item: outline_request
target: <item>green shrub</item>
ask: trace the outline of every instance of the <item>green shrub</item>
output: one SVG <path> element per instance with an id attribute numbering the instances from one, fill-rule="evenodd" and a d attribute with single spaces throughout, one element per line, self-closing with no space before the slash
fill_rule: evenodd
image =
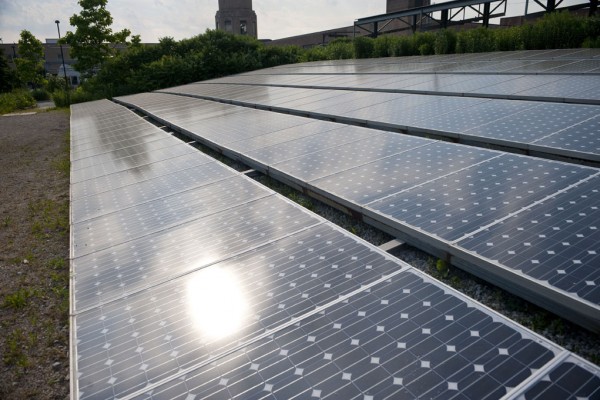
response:
<path id="1" fill-rule="evenodd" d="M 600 17 L 592 17 L 584 19 L 583 23 L 583 27 L 586 38 L 594 40 L 600 38 Z"/>
<path id="2" fill-rule="evenodd" d="M 400 56 L 398 57 L 408 56 L 412 56 L 418 54 L 417 50 L 415 47 L 415 42 L 412 36 L 400 36 L 395 43 L 394 56 Z"/>
<path id="3" fill-rule="evenodd" d="M 44 89 L 34 89 L 32 92 L 32 94 L 33 98 L 37 101 L 42 101 L 49 100 L 50 98 L 50 93 L 49 93 Z"/>
<path id="4" fill-rule="evenodd" d="M 374 51 L 374 39 L 367 37 L 357 37 L 354 41 L 354 54 L 355 58 L 359 59 L 364 58 L 372 58 Z"/>
<path id="5" fill-rule="evenodd" d="M 513 28 L 499 29 L 494 31 L 495 45 L 495 49 L 499 51 L 511 51 L 520 50 L 524 49 L 523 34 L 523 30 L 519 27 L 511 27 Z"/>
<path id="6" fill-rule="evenodd" d="M 69 107 L 71 104 L 75 104 L 95 100 L 102 98 L 100 95 L 89 92 L 84 87 L 80 86 L 74 90 L 69 90 L 69 92 L 64 91 L 59 89 L 52 93 L 52 98 L 57 108 L 58 107 Z"/>
<path id="7" fill-rule="evenodd" d="M 16 89 L 9 93 L 4 93 L 0 94 L 0 114 L 8 113 L 12 112 L 16 110 L 21 110 L 33 107 L 36 105 L 36 102 L 31 93 L 31 92 L 25 89 Z"/>
<path id="8" fill-rule="evenodd" d="M 430 32 L 416 32 L 412 37 L 414 44 L 414 49 L 416 49 L 416 54 L 421 55 L 433 55 L 435 47 L 436 35 Z"/>
<path id="9" fill-rule="evenodd" d="M 490 52 L 495 50 L 495 46 L 494 31 L 480 26 L 479 28 L 462 31 L 457 34 L 456 51 L 458 53 L 469 53 Z"/>
<path id="10" fill-rule="evenodd" d="M 586 31 L 583 18 L 579 18 L 567 12 L 556 12 L 545 14 L 542 19 L 531 25 L 523 26 L 525 49 L 546 49 L 577 48 L 581 46 L 586 37 Z"/>
<path id="11" fill-rule="evenodd" d="M 281 65 L 297 63 L 299 61 L 301 54 L 301 48 L 297 46 L 261 46 L 258 51 L 260 63 L 263 68 L 267 68 Z"/>
<path id="12" fill-rule="evenodd" d="M 600 48 L 600 37 L 594 39 L 588 38 L 583 42 L 582 47 L 587 48 Z"/>
<path id="13" fill-rule="evenodd" d="M 15 96 L 12 95 L 12 93 L 1 93 L 0 96 L 0 114 L 10 113 L 11 112 L 17 109 L 17 102 Z"/>
<path id="14" fill-rule="evenodd" d="M 304 50 L 304 54 L 300 57 L 301 62 L 306 62 L 317 61 L 328 60 L 329 54 L 324 46 L 317 46 Z"/>
<path id="15" fill-rule="evenodd" d="M 437 32 L 435 36 L 434 49 L 435 54 L 451 54 L 455 53 L 457 36 L 455 32 L 447 29 L 444 29 Z"/>
<path id="16" fill-rule="evenodd" d="M 337 39 L 328 44 L 325 48 L 328 59 L 332 60 L 347 59 L 352 59 L 354 56 L 354 48 L 352 40 L 344 38 L 342 39 Z"/>
<path id="17" fill-rule="evenodd" d="M 395 56 L 396 50 L 397 37 L 389 35 L 378 36 L 374 41 L 373 57 L 376 57 L 380 58 L 385 57 L 391 57 Z"/>

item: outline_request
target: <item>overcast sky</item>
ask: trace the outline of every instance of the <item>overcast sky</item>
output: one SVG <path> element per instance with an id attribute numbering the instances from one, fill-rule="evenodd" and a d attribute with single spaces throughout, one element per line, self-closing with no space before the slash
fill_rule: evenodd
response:
<path id="1" fill-rule="evenodd" d="M 384 13 L 387 0 L 253 0 L 253 6 L 258 18 L 259 39 L 274 39 L 352 25 L 355 19 Z M 113 31 L 129 28 L 133 34 L 140 34 L 143 42 L 157 42 L 160 37 L 171 36 L 178 40 L 199 34 L 215 27 L 214 17 L 218 7 L 218 0 L 109 0 L 107 7 L 113 18 Z M 0 0 L 0 36 L 4 43 L 18 42 L 21 30 L 26 29 L 30 31 L 40 40 L 57 37 L 55 19 L 60 20 L 61 33 L 75 29 L 69 26 L 69 17 L 82 11 L 76 0 Z M 512 8 L 523 12 L 525 0 L 508 0 Z M 439 3 L 445 0 L 431 1 Z"/>

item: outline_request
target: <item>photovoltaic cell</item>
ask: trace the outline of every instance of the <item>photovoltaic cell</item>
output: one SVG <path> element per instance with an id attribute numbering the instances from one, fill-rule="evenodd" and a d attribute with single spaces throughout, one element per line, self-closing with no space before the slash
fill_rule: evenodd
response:
<path id="1" fill-rule="evenodd" d="M 533 142 L 534 146 L 541 146 L 560 149 L 570 150 L 583 153 L 591 153 L 597 156 L 594 159 L 598 160 L 598 155 L 600 155 L 600 116 L 596 116 L 584 122 L 562 130 Z"/>
<path id="2" fill-rule="evenodd" d="M 245 204 L 193 220 L 159 232 L 149 237 L 144 237 L 73 259 L 73 268 L 76 275 L 75 308 L 80 310 L 88 308 L 143 289 L 206 266 L 240 253 L 250 250 L 295 232 L 320 223 L 320 220 L 301 212 L 285 202 L 271 198 L 265 198 L 260 201 Z"/>
<path id="3" fill-rule="evenodd" d="M 93 196 L 89 196 L 74 200 L 71 205 L 72 221 L 77 223 L 117 211 L 176 194 L 192 190 L 236 175 L 232 170 L 224 169 L 217 162 L 213 161 L 203 165 L 200 171 L 196 168 L 177 171 L 173 173 L 148 180 L 138 182 L 134 185 L 124 186 Z"/>
<path id="4" fill-rule="evenodd" d="M 295 396 L 310 398 L 328 398 L 333 395 L 348 398 L 428 398 L 443 399 L 458 398 L 499 399 L 553 358 L 555 350 L 543 343 L 491 318 L 487 313 L 433 285 L 415 273 L 405 272 L 333 306 L 220 359 L 137 397 L 141 399 L 184 399 L 193 396 L 197 398 L 291 398 Z"/>
<path id="5" fill-rule="evenodd" d="M 84 197 L 112 191 L 125 186 L 131 185 L 156 178 L 190 168 L 194 168 L 215 161 L 208 156 L 200 157 L 194 153 L 190 153 L 182 156 L 133 168 L 112 174 L 101 176 L 100 177 L 71 184 L 71 196 L 74 200 L 78 200 Z"/>
<path id="6" fill-rule="evenodd" d="M 458 245 L 481 256 L 491 260 L 496 260 L 526 275 L 549 284 L 565 292 L 573 294 L 594 304 L 600 304 L 600 231 L 600 226 L 595 223 L 600 220 L 600 178 L 596 177 L 525 210 L 502 222 L 459 242 Z"/>
<path id="7" fill-rule="evenodd" d="M 469 233 L 505 217 L 525 207 L 596 173 L 594 169 L 583 169 L 573 166 L 536 160 L 525 157 L 505 155 L 422 185 L 368 204 L 369 209 L 393 219 L 419 228 L 448 241 L 454 241 Z"/>
<path id="8" fill-rule="evenodd" d="M 72 225 L 73 239 L 72 248 L 76 257 L 98 251 L 122 243 L 146 236 L 200 217 L 265 197 L 270 194 L 238 175 L 230 179 L 221 181 L 148 202 L 143 202 L 129 208 L 102 215 L 93 219 L 76 222 Z"/>
<path id="9" fill-rule="evenodd" d="M 363 246 L 358 246 L 356 240 L 325 224 L 314 227 L 213 265 L 135 294 L 100 306 L 77 315 L 78 333 L 78 360 L 81 398 L 108 397 L 121 397 L 177 372 L 208 360 L 235 347 L 240 343 L 353 291 L 398 269 L 398 264 Z"/>
<path id="10" fill-rule="evenodd" d="M 376 160 L 423 146 L 429 144 L 428 140 L 414 137 L 403 136 L 387 132 L 382 132 L 367 139 L 342 145 L 328 150 L 308 154 L 304 157 L 299 157 L 273 165 L 275 168 L 300 179 L 308 181 L 358 166 Z"/>
<path id="11" fill-rule="evenodd" d="M 540 380 L 536 381 L 532 386 L 528 387 L 523 394 L 518 397 L 518 400 L 532 400 L 557 398 L 568 399 L 595 399 L 600 397 L 600 377 L 596 371 L 592 370 L 580 359 L 574 356 L 570 356 L 552 370 Z"/>
<path id="12" fill-rule="evenodd" d="M 498 156 L 496 152 L 441 142 L 433 142 L 431 144 L 366 164 L 323 178 L 311 181 L 310 184 L 324 191 L 359 204 L 364 205 L 373 201 L 415 186 L 428 181 Z"/>

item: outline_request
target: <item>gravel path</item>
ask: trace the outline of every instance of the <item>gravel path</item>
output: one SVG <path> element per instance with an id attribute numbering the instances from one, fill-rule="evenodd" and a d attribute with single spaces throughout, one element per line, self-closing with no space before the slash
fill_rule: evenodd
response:
<path id="1" fill-rule="evenodd" d="M 0 399 L 66 399 L 69 394 L 68 322 L 69 288 L 68 257 L 69 253 L 68 222 L 69 190 L 67 133 L 69 128 L 69 117 L 66 111 L 51 111 L 32 114 L 0 117 L 0 351 Z"/>

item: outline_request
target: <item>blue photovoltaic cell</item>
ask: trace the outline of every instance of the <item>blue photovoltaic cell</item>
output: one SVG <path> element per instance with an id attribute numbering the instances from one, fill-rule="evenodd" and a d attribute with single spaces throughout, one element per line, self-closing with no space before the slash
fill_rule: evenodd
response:
<path id="1" fill-rule="evenodd" d="M 597 371 L 590 369 L 586 363 L 576 357 L 572 356 L 562 362 L 542 378 L 527 388 L 518 400 L 564 399 L 575 400 L 582 399 L 596 399 L 600 398 L 600 377 Z"/>
<path id="2" fill-rule="evenodd" d="M 600 160 L 600 116 L 596 116 L 577 125 L 565 129 L 551 135 L 545 137 L 534 142 L 536 146 L 541 146 L 576 151 L 576 152 L 589 153 L 596 155 L 595 159 Z"/>
<path id="3" fill-rule="evenodd" d="M 370 203 L 367 207 L 387 217 L 419 228 L 448 241 L 453 241 L 488 224 L 493 223 L 529 205 L 596 173 L 594 169 L 588 169 L 519 156 L 504 155 L 475 166 L 374 202 Z"/>
<path id="4" fill-rule="evenodd" d="M 79 388 L 82 398 L 106 397 L 108 393 L 120 397 L 223 353 L 250 339 L 331 301 L 400 268 L 397 263 L 362 245 L 358 245 L 356 240 L 327 225 L 320 225 L 215 264 L 205 268 L 121 299 L 104 304 L 77 315 Z"/>
<path id="5" fill-rule="evenodd" d="M 76 223 L 120 210 L 147 202 L 192 190 L 234 176 L 234 172 L 224 168 L 218 163 L 214 161 L 202 165 L 201 172 L 194 168 L 176 171 L 174 173 L 139 182 L 134 185 L 124 186 L 102 193 L 91 196 L 82 197 L 73 201 L 71 205 L 72 221 Z"/>
<path id="6" fill-rule="evenodd" d="M 459 242 L 458 245 L 481 256 L 501 263 L 538 280 L 546 282 L 554 287 L 577 296 L 594 304 L 600 304 L 600 226 L 600 178 L 595 177 L 524 211 L 502 222 Z"/>
<path id="7" fill-rule="evenodd" d="M 498 156 L 496 152 L 442 142 L 432 142 L 431 144 L 353 168 L 327 177 L 311 181 L 310 184 L 327 192 L 363 205 L 431 180 Z"/>
<path id="8" fill-rule="evenodd" d="M 276 398 L 327 398 L 331 396 L 345 398 L 419 398 L 448 399 L 452 398 L 499 399 L 554 357 L 553 349 L 514 328 L 496 321 L 485 312 L 443 290 L 412 272 L 404 272 L 386 281 L 269 336 L 221 359 L 171 381 L 137 398 L 144 399 L 228 398 L 259 398 L 265 396 Z"/>

